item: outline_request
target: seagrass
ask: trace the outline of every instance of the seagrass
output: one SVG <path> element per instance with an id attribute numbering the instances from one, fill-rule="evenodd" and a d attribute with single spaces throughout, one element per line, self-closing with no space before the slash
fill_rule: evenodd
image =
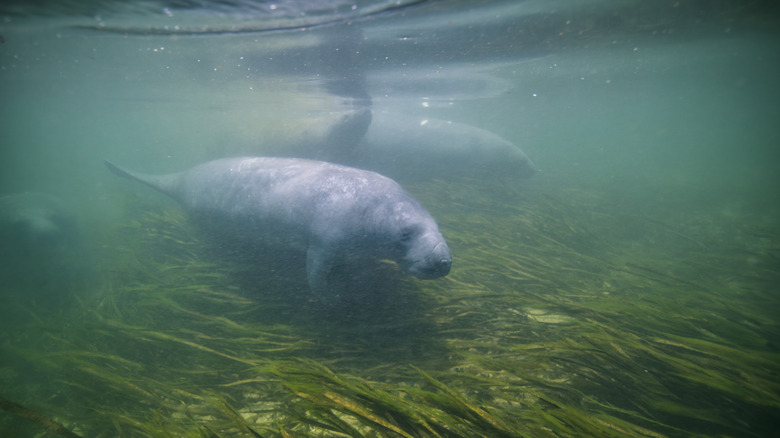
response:
<path id="1" fill-rule="evenodd" d="M 28 400 L 27 405 L 82 436 L 197 437 L 287 436 L 422 437 L 486 436 L 491 437 L 654 437 L 691 435 L 760 436 L 748 426 L 780 414 L 777 324 L 769 311 L 779 303 L 773 288 L 780 276 L 773 259 L 779 251 L 776 230 L 690 211 L 691 217 L 674 224 L 636 215 L 597 191 L 563 189 L 542 195 L 520 191 L 490 198 L 491 193 L 439 181 L 410 188 L 438 220 L 455 256 L 451 275 L 431 283 L 402 278 L 376 299 L 359 286 L 343 310 L 315 308 L 298 278 L 257 275 L 264 268 L 216 257 L 177 208 L 137 202 L 120 224 L 101 233 L 100 280 L 92 291 L 82 290 L 83 284 L 64 285 L 74 305 L 54 310 L 20 298 L 8 304 L 17 313 L 30 315 L 25 326 L 6 328 L 2 345 L 5 397 Z M 394 266 L 388 264 L 379 267 L 392 277 Z M 20 384 L 31 376 L 38 386 Z"/>

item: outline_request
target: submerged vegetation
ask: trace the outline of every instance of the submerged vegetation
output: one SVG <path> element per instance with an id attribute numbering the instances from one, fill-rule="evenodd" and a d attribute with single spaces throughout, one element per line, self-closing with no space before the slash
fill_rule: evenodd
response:
<path id="1" fill-rule="evenodd" d="M 9 410 L 0 415 L 0 430 L 58 435 L 43 423 L 46 418 L 82 437 L 287 437 L 312 436 L 381 437 L 767 436 L 780 415 L 780 335 L 775 312 L 780 308 L 777 229 L 773 225 L 724 216 L 705 209 L 675 209 L 661 200 L 643 200 L 664 214 L 604 196 L 597 189 L 535 190 L 498 198 L 473 186 L 438 183 L 410 188 L 438 219 L 455 257 L 452 273 L 445 279 L 427 282 L 396 276 L 393 265 L 380 265 L 384 287 L 363 277 L 340 309 L 323 309 L 309 299 L 300 266 L 273 258 L 254 266 L 213 256 L 175 205 L 165 209 L 140 203 L 121 225 L 100 236 L 96 281 L 66 281 L 56 306 L 47 306 L 48 299 L 8 285 L 3 291 L 4 313 L 0 360 L 1 396 L 28 409 L 26 418 Z"/>

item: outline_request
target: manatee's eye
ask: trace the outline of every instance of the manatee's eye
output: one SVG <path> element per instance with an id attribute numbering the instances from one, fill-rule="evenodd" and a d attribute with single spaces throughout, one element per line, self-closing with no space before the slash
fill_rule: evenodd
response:
<path id="1" fill-rule="evenodd" d="M 401 230 L 401 235 L 400 240 L 403 242 L 407 242 L 411 240 L 416 237 L 419 232 L 419 231 L 418 227 L 406 227 Z"/>

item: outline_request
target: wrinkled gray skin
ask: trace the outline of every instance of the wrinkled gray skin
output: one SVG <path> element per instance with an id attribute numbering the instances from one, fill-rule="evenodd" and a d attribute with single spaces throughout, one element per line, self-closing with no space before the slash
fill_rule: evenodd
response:
<path id="1" fill-rule="evenodd" d="M 0 197 L 0 238 L 2 238 L 2 245 L 9 250 L 19 250 L 45 247 L 60 243 L 72 236 L 76 229 L 75 218 L 62 202 L 50 195 L 41 193 L 27 192 Z"/>
<path id="2" fill-rule="evenodd" d="M 279 244 L 305 250 L 307 278 L 311 291 L 321 296 L 328 292 L 327 278 L 331 268 L 342 262 L 369 257 L 396 261 L 407 273 L 423 279 L 439 278 L 449 273 L 452 260 L 451 253 L 434 220 L 426 210 L 394 181 L 376 173 L 324 162 L 298 159 L 247 157 L 217 160 L 205 163 L 183 172 L 165 175 L 145 175 L 126 171 L 106 161 L 107 166 L 117 174 L 141 181 L 176 199 L 198 220 L 219 236 L 264 246 Z"/>

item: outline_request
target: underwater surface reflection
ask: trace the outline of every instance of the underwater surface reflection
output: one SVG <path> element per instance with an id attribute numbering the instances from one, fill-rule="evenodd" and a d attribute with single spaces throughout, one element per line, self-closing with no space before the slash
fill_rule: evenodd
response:
<path id="1" fill-rule="evenodd" d="M 777 7 L 770 2 L 683 1 L 666 4 L 615 1 L 197 2 L 99 2 L 5 2 L 0 9 L 0 122 L 4 133 L 0 177 L 0 431 L 13 436 L 348 436 L 352 437 L 770 436 L 780 416 L 778 285 L 777 100 Z M 333 267 L 331 279 L 341 290 L 337 306 L 324 306 L 309 293 L 304 251 L 232 247 L 207 234 L 172 200 L 113 177 L 102 164 L 105 158 L 154 175 L 178 171 L 204 161 L 241 155 L 268 155 L 325 160 L 376 171 L 397 180 L 435 219 L 453 255 L 448 276 L 424 281 L 402 274 L 395 262 L 368 260 Z"/>

